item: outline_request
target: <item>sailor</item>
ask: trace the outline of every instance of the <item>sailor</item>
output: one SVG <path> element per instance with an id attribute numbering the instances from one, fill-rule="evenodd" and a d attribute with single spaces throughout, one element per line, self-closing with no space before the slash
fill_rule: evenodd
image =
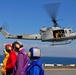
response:
<path id="1" fill-rule="evenodd" d="M 41 56 L 41 52 L 39 48 L 35 47 L 33 47 L 29 49 L 28 56 L 30 59 L 31 60 L 32 60 L 31 64 L 27 67 L 26 71 L 26 75 L 44 75 L 44 70 L 42 68 L 42 62 L 40 60 Z"/>
<path id="2" fill-rule="evenodd" d="M 14 49 L 18 54 L 18 56 L 17 60 L 15 64 L 13 75 L 25 75 L 25 71 L 28 65 L 28 57 L 24 48 L 23 49 L 23 44 L 19 41 L 15 41 L 12 45 Z"/>
<path id="3" fill-rule="evenodd" d="M 57 31 L 56 36 L 57 39 L 59 37 L 59 33 Z"/>
<path id="4" fill-rule="evenodd" d="M 6 67 L 7 61 L 9 57 L 9 54 L 4 48 L 3 53 L 5 56 L 5 58 L 3 60 L 3 64 L 1 69 L 2 75 L 6 75 Z"/>
<path id="5" fill-rule="evenodd" d="M 9 55 L 6 66 L 6 75 L 11 75 L 13 72 L 13 68 L 14 68 L 17 57 L 16 53 L 13 49 L 11 44 L 6 44 L 5 47 L 6 51 L 10 54 Z"/>

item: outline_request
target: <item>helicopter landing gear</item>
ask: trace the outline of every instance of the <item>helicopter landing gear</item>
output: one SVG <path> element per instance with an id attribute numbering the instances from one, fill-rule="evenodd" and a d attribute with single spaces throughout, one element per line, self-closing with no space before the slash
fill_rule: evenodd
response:
<path id="1" fill-rule="evenodd" d="M 54 41 L 55 42 L 52 42 L 51 46 L 60 45 L 70 44 L 73 40 L 65 40 L 67 41 L 60 43 L 62 42 L 59 43 L 58 41 L 58 43 Z"/>

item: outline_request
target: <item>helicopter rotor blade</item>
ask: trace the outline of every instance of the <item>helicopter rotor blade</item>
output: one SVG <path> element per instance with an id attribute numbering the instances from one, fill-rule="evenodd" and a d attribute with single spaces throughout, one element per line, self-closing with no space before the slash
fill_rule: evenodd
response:
<path id="1" fill-rule="evenodd" d="M 57 21 L 56 18 L 58 9 L 60 4 L 60 2 L 55 2 L 57 3 L 53 3 L 45 4 L 44 6 L 46 10 L 48 13 L 48 14 L 52 20 L 53 24 L 54 22 L 54 27 L 58 26 L 57 25 Z"/>
<path id="2" fill-rule="evenodd" d="M 62 21 L 64 19 L 58 19 L 60 20 L 55 20 L 58 21 Z M 51 22 L 53 21 L 47 21 L 47 23 Z M 57 24 L 58 28 L 59 27 L 61 26 Z"/>

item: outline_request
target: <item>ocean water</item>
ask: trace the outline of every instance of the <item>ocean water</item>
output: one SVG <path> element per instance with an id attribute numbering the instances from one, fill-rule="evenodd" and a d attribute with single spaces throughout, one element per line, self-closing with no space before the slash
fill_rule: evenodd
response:
<path id="1" fill-rule="evenodd" d="M 0 55 L 0 62 L 1 64 L 4 58 L 4 55 Z"/>
<path id="2" fill-rule="evenodd" d="M 76 64 L 76 58 L 70 57 L 43 57 L 39 60 L 41 60 L 43 64 Z M 0 55 L 0 62 L 1 64 L 4 58 L 4 55 Z"/>
<path id="3" fill-rule="evenodd" d="M 66 57 L 42 57 L 41 59 L 44 64 L 76 64 L 76 58 Z"/>

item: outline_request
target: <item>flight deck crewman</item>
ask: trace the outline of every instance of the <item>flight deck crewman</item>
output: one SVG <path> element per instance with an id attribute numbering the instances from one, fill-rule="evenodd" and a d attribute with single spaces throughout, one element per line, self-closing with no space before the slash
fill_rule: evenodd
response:
<path id="1" fill-rule="evenodd" d="M 41 50 L 40 49 L 36 47 L 33 47 L 29 49 L 28 56 L 32 61 L 30 65 L 28 66 L 26 70 L 26 74 L 24 75 L 44 75 L 44 71 L 42 67 L 42 62 L 40 60 L 41 54 Z"/>
<path id="2" fill-rule="evenodd" d="M 6 44 L 5 48 L 8 53 L 9 53 L 9 57 L 7 61 L 6 68 L 6 75 L 12 75 L 14 66 L 15 66 L 15 64 L 17 57 L 16 52 L 12 49 L 12 45 L 10 44 Z"/>
<path id="3" fill-rule="evenodd" d="M 15 41 L 12 45 L 14 49 L 18 54 L 18 57 L 15 64 L 13 75 L 25 75 L 25 71 L 28 65 L 28 57 L 24 48 L 23 49 L 23 44 L 19 41 Z"/>
<path id="4" fill-rule="evenodd" d="M 2 75 L 6 75 L 6 65 L 9 55 L 9 54 L 4 48 L 3 53 L 5 56 L 4 60 L 3 61 L 2 70 L 1 68 Z"/>

